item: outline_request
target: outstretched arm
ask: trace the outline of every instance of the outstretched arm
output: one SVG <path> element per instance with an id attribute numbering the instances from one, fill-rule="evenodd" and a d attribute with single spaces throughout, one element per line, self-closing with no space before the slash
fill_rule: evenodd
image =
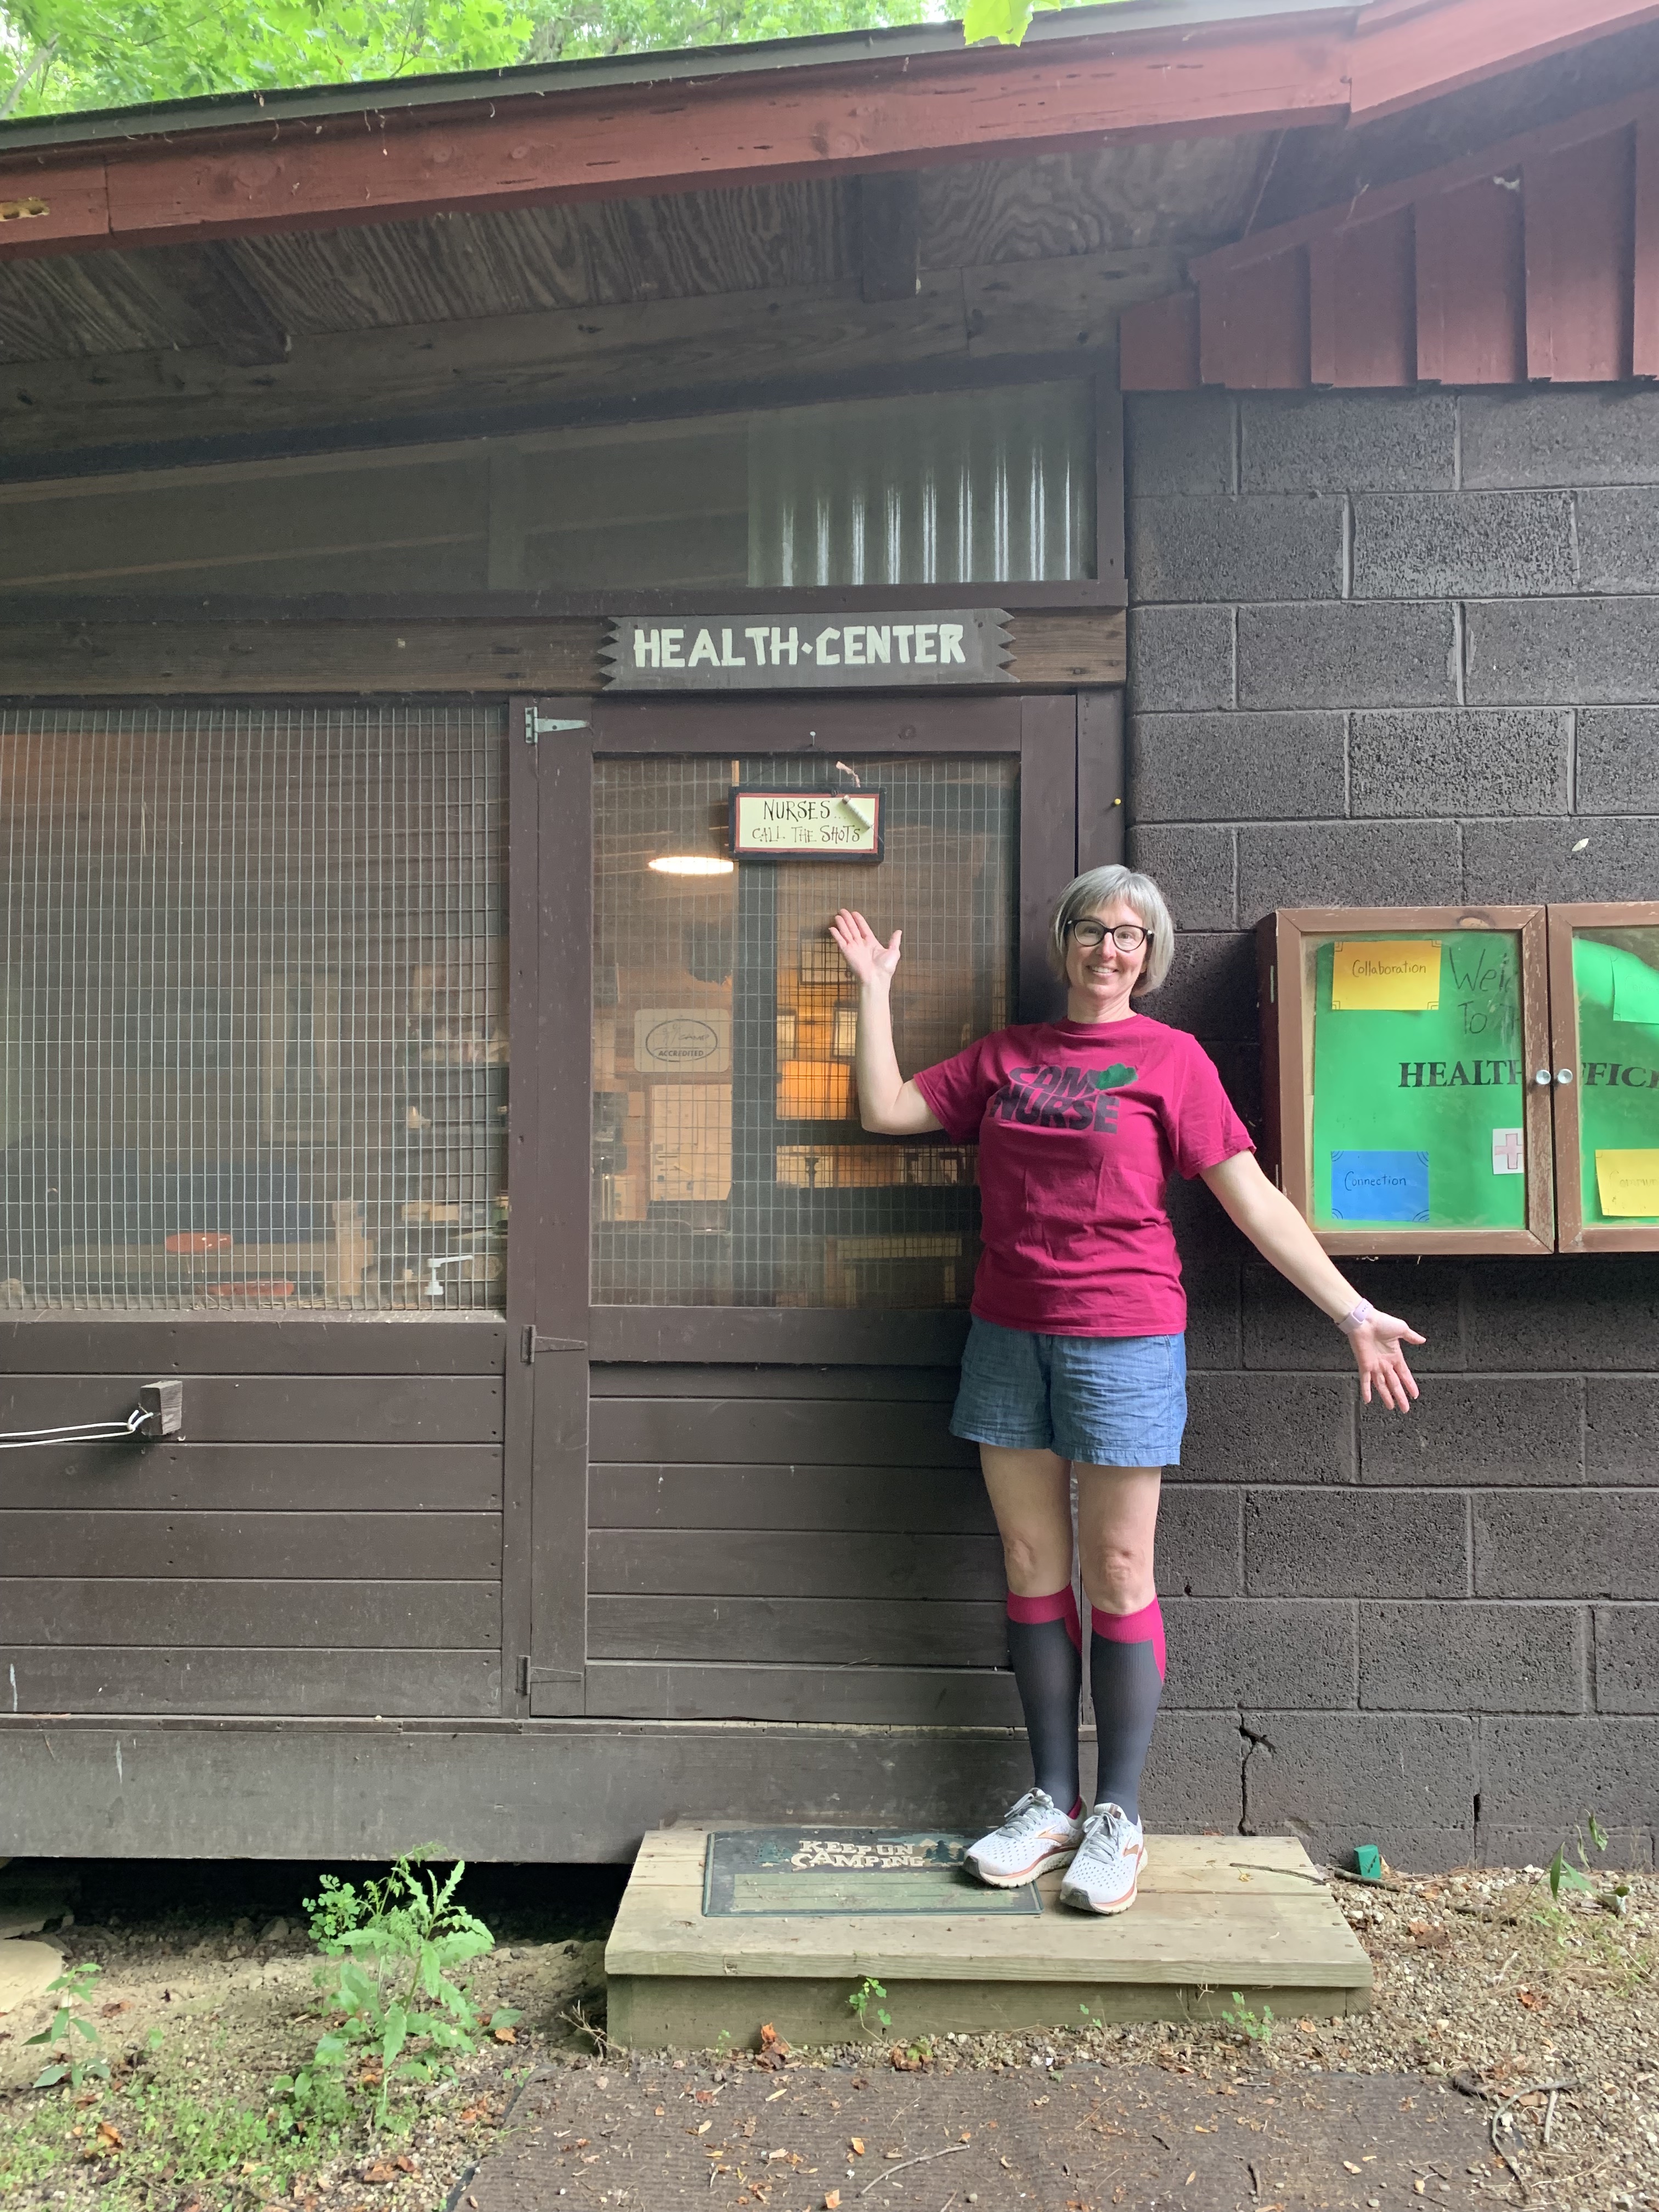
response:
<path id="1" fill-rule="evenodd" d="M 1341 1322 L 1364 1300 L 1340 1272 L 1290 1200 L 1267 1181 L 1253 1153 L 1243 1152 L 1203 1172 L 1203 1179 L 1237 1225 L 1277 1269 L 1333 1321 Z M 1403 1352 L 1403 1343 L 1420 1344 L 1426 1340 L 1400 1319 L 1375 1311 L 1349 1334 L 1365 1401 L 1370 1403 L 1374 1385 L 1382 1403 L 1405 1412 L 1419 1393 Z"/>
<path id="2" fill-rule="evenodd" d="M 916 1134 L 939 1130 L 941 1126 L 914 1082 L 904 1080 L 899 1069 L 893 1043 L 890 995 L 892 978 L 899 962 L 902 932 L 897 930 L 884 947 L 861 914 L 842 908 L 830 924 L 830 930 L 859 986 L 859 1013 L 855 1053 L 855 1067 L 862 1127 L 870 1133 Z"/>

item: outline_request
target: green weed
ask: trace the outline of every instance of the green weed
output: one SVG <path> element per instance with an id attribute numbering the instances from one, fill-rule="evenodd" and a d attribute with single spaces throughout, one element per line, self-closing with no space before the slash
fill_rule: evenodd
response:
<path id="1" fill-rule="evenodd" d="M 867 2035 L 871 2033 L 870 2013 L 872 2000 L 884 1999 L 888 1994 L 884 1987 L 876 1978 L 866 1976 L 857 1989 L 849 1995 L 847 2001 L 858 2022 L 860 2031 Z M 874 2021 L 881 2030 L 891 2027 L 891 2014 L 877 2005 L 873 2014 Z"/>
<path id="2" fill-rule="evenodd" d="M 1265 2004 L 1260 2015 L 1246 2005 L 1240 1992 L 1233 1991 L 1233 2008 L 1222 2008 L 1221 2018 L 1251 2041 L 1267 2045 L 1272 2041 L 1274 2018 L 1271 2007 Z"/>
<path id="3" fill-rule="evenodd" d="M 26 2046 L 46 2045 L 53 2054 L 52 2059 L 31 2085 L 38 2090 L 67 2081 L 72 2091 L 78 2093 L 88 2076 L 107 2081 L 111 2069 L 100 2047 L 99 2028 L 86 2011 L 101 1969 L 95 1962 L 84 1962 L 64 1972 L 46 1986 L 46 1994 L 57 1995 L 58 2002 L 52 2018 L 45 2029 L 26 2039 Z"/>
<path id="4" fill-rule="evenodd" d="M 374 2088 L 374 2125 L 388 2126 L 393 2087 L 420 2085 L 453 2074 L 456 2058 L 475 2055 L 485 2033 L 510 2027 L 521 2015 L 515 2008 L 500 2008 L 485 2021 L 452 1971 L 494 1948 L 489 1929 L 454 1900 L 465 1864 L 457 1860 L 443 1879 L 425 1865 L 430 1846 L 398 1858 L 386 1878 L 356 1886 L 324 1875 L 317 1898 L 305 1899 L 313 1936 L 331 1966 L 318 1976 L 325 2006 L 338 2020 L 319 2037 L 311 2060 L 274 2086 L 289 2125 L 301 2129 L 338 2126 L 351 2110 L 350 2084 Z"/>

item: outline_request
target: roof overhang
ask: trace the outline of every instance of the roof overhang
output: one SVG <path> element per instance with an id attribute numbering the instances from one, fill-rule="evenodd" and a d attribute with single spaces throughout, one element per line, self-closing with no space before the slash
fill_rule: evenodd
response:
<path id="1" fill-rule="evenodd" d="M 956 27 L 495 75 L 484 79 L 429 80 L 389 93 L 351 86 L 229 104 L 211 100 L 103 119 L 101 137 L 39 124 L 0 130 L 0 259 L 410 220 L 419 216 L 1018 156 L 1097 145 L 1105 139 L 1225 133 L 1377 118 L 1613 32 L 1659 19 L 1659 0 L 1382 0 L 1334 8 L 1298 0 L 1133 0 L 1133 4 L 1042 18 L 1023 47 L 962 47 Z"/>

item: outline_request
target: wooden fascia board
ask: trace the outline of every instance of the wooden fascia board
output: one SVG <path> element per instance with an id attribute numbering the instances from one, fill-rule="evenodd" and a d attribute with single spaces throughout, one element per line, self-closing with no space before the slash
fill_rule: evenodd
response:
<path id="1" fill-rule="evenodd" d="M 1378 119 L 1432 96 L 1439 97 L 1502 72 L 1533 64 L 1566 49 L 1659 19 L 1659 0 L 1449 0 L 1426 10 L 1413 0 L 1386 0 L 1358 18 L 1350 48 L 1350 121 L 1355 125 Z"/>
<path id="2" fill-rule="evenodd" d="M 1279 254 L 1380 219 L 1424 201 L 1482 180 L 1517 172 L 1526 161 L 1559 153 L 1645 120 L 1659 112 L 1659 92 L 1645 90 L 1501 143 L 1441 168 L 1405 179 L 1358 196 L 1343 205 L 1322 209 L 1192 259 L 1188 273 L 1195 286 L 1276 258 Z"/>
<path id="3" fill-rule="evenodd" d="M 49 213 L 0 226 L 0 258 L 413 219 L 438 211 L 486 211 L 555 200 L 611 198 L 1054 151 L 1097 143 L 1113 132 L 1136 137 L 1261 130 L 1341 119 L 1347 111 L 1346 45 L 1340 23 L 1305 19 L 1187 33 L 1178 47 L 1150 34 L 827 70 L 710 79 L 622 95 L 612 90 L 456 110 L 266 126 L 166 144 L 112 148 L 59 165 L 42 154 L 0 164 L 0 199 L 33 195 L 49 202 Z"/>

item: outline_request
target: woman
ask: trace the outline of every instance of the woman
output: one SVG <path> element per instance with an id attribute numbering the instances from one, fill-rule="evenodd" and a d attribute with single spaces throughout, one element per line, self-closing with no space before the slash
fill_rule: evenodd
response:
<path id="1" fill-rule="evenodd" d="M 830 929 L 860 988 L 855 1068 L 865 1128 L 978 1143 L 983 1244 L 951 1432 L 977 1443 L 1007 1567 L 1010 1653 L 1031 1746 L 1035 1785 L 967 1855 L 968 1867 L 987 1884 L 1017 1887 L 1063 1865 L 1062 1902 L 1099 1914 L 1126 1911 L 1147 1861 L 1138 1790 L 1164 1682 L 1164 1632 L 1153 1577 L 1153 1541 L 1163 1467 L 1178 1464 L 1185 1419 L 1184 1294 L 1164 1190 L 1170 1170 L 1202 1176 L 1237 1227 L 1350 1338 L 1364 1396 L 1405 1412 L 1418 1394 L 1401 1346 L 1425 1340 L 1358 1297 L 1289 1201 L 1264 1176 L 1211 1060 L 1193 1036 L 1139 1014 L 1131 1000 L 1162 982 L 1173 955 L 1173 923 L 1158 886 L 1146 876 L 1115 866 L 1079 876 L 1060 899 L 1051 922 L 1051 955 L 1068 988 L 1065 1020 L 1003 1030 L 906 1081 L 895 1058 L 889 999 L 902 932 L 883 946 L 861 915 L 842 909 Z M 1099 1741 L 1096 1805 L 1085 1819 L 1079 1790 L 1078 1723 L 1082 1637 L 1073 1589 L 1072 1478 L 1084 1589 L 1091 1610 L 1091 1685 Z"/>

